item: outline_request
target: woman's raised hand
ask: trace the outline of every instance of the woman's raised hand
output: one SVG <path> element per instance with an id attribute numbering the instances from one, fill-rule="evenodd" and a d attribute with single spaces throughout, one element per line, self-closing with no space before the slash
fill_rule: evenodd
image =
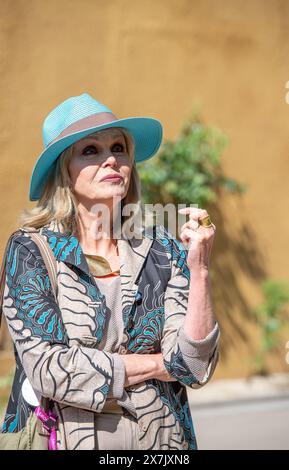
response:
<path id="1" fill-rule="evenodd" d="M 188 248 L 187 261 L 188 268 L 192 272 L 208 272 L 209 267 L 211 252 L 215 234 L 216 227 L 213 223 L 209 228 L 199 224 L 199 220 L 209 216 L 208 215 L 207 211 L 199 208 L 186 207 L 178 210 L 179 213 L 184 214 L 189 214 L 190 220 L 181 226 L 180 237 L 186 248 Z"/>

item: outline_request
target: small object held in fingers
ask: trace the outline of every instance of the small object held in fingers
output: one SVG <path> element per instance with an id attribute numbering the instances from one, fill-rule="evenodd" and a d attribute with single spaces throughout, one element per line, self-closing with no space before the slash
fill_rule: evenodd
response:
<path id="1" fill-rule="evenodd" d="M 205 227 L 209 227 L 213 226 L 213 225 L 211 221 L 209 214 L 208 216 L 204 217 L 200 219 L 200 217 L 198 220 L 200 225 L 204 226 Z"/>

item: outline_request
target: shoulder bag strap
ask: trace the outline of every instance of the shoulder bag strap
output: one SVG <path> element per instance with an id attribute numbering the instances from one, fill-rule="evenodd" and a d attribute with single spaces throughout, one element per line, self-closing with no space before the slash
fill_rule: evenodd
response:
<path id="1" fill-rule="evenodd" d="M 1 326 L 3 298 L 5 285 L 6 265 L 8 246 L 11 239 L 15 234 L 19 234 L 23 232 L 29 233 L 29 235 L 37 245 L 42 256 L 44 262 L 47 269 L 55 299 L 57 300 L 57 265 L 56 260 L 52 251 L 49 245 L 44 236 L 39 233 L 42 229 L 38 229 L 22 227 L 11 234 L 7 242 L 4 252 L 0 273 L 0 326 Z"/>
<path id="2" fill-rule="evenodd" d="M 10 242 L 10 241 L 14 236 L 16 234 L 20 234 L 20 230 L 15 230 L 10 236 L 5 247 L 0 271 L 0 325 L 1 327 L 2 313 L 2 308 L 4 292 L 5 285 L 6 267 L 6 263 L 8 252 L 8 246 Z"/>
<path id="3" fill-rule="evenodd" d="M 21 227 L 21 228 L 13 232 L 10 236 L 7 242 L 4 252 L 0 273 L 0 326 L 1 328 L 2 312 L 3 298 L 5 285 L 6 269 L 6 264 L 8 248 L 9 243 L 11 239 L 14 235 L 23 233 L 24 232 L 28 233 L 38 247 L 41 254 L 44 262 L 47 269 L 55 299 L 57 302 L 57 265 L 56 260 L 52 251 L 46 239 L 41 233 L 41 229 L 32 228 L 25 227 Z M 48 410 L 52 407 L 53 401 L 47 398 L 42 396 L 42 401 L 44 409 Z"/>

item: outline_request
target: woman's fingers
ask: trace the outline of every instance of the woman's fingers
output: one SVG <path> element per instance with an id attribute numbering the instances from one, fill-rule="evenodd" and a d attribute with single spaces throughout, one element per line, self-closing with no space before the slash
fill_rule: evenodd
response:
<path id="1" fill-rule="evenodd" d="M 202 237 L 200 233 L 199 233 L 194 230 L 187 228 L 186 228 L 181 232 L 180 237 L 182 241 L 185 245 L 189 244 L 190 247 L 194 241 L 196 244 L 201 243 L 203 237 Z"/>
<path id="2" fill-rule="evenodd" d="M 180 232 L 181 232 L 186 228 L 188 228 L 195 231 L 197 230 L 201 233 L 203 231 L 207 234 L 210 230 L 212 234 L 216 231 L 216 227 L 212 222 L 210 227 L 207 227 L 200 224 L 200 220 L 204 218 L 209 216 L 206 210 L 195 208 L 191 208 L 187 207 L 189 208 L 184 208 L 179 210 L 179 212 L 182 211 L 186 211 L 181 213 L 185 213 L 189 215 L 190 219 L 181 226 Z"/>
<path id="3" fill-rule="evenodd" d="M 190 219 L 195 220 L 197 220 L 208 216 L 209 215 L 207 211 L 205 209 L 186 207 L 188 208 L 183 208 L 178 210 L 178 212 L 185 215 L 185 214 L 189 215 Z"/>
<path id="4" fill-rule="evenodd" d="M 189 228 L 190 229 L 195 230 L 199 227 L 199 223 L 195 220 L 191 219 L 193 220 L 188 221 L 182 225 L 181 229 L 180 227 L 180 232 L 182 232 L 185 228 Z"/>

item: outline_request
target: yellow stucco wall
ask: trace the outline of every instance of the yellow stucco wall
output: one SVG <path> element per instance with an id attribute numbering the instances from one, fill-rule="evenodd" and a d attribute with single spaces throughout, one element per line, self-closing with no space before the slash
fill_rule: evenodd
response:
<path id="1" fill-rule="evenodd" d="M 223 328 L 222 358 L 215 377 L 244 376 L 250 371 L 250 352 L 257 348 L 258 334 L 250 318 L 250 310 L 260 302 L 260 280 L 267 276 L 289 281 L 288 268 L 288 226 L 287 209 L 289 192 L 287 178 L 289 167 L 289 106 L 285 101 L 285 85 L 289 77 L 289 2 L 285 0 L 111 0 L 0 0 L 0 87 L 1 121 L 0 126 L 1 160 L 0 172 L 1 253 L 21 207 L 35 205 L 28 201 L 29 178 L 35 161 L 42 149 L 41 127 L 43 119 L 52 108 L 68 97 L 87 92 L 111 108 L 117 116 L 152 116 L 160 119 L 164 126 L 164 139 L 176 137 L 184 118 L 188 117 L 194 106 L 198 105 L 208 124 L 220 127 L 229 138 L 230 142 L 223 157 L 224 168 L 227 174 L 248 184 L 248 191 L 242 199 L 224 195 L 219 202 L 220 213 L 214 263 L 216 271 L 213 281 L 214 296 L 218 305 L 217 316 Z M 280 338 L 280 352 L 269 359 L 270 370 L 289 370 L 285 360 L 285 343 L 289 336 L 289 327 Z"/>

